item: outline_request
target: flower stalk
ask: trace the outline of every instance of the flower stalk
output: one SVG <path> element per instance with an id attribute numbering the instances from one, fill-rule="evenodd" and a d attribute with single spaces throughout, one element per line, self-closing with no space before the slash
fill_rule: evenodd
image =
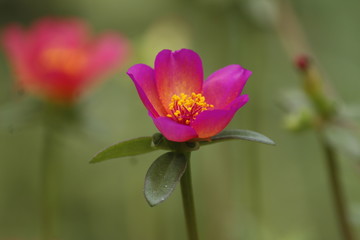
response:
<path id="1" fill-rule="evenodd" d="M 335 209 L 340 229 L 342 235 L 344 240 L 354 240 L 351 229 L 351 226 L 348 218 L 346 202 L 344 196 L 344 192 L 340 180 L 339 171 L 335 149 L 327 143 L 325 139 L 321 137 L 320 140 L 325 155 L 328 174 L 331 188 L 331 192 L 335 207 Z"/>
<path id="2" fill-rule="evenodd" d="M 198 240 L 198 234 L 196 220 L 195 208 L 193 194 L 192 186 L 191 171 L 190 162 L 190 158 L 191 152 L 186 152 L 188 153 L 185 153 L 187 163 L 187 167 L 181 179 L 181 190 L 182 196 L 183 206 L 186 222 L 188 237 L 189 240 Z"/>
<path id="3" fill-rule="evenodd" d="M 327 168 L 334 206 L 336 212 L 338 224 L 344 240 L 353 240 L 351 229 L 351 225 L 348 218 L 346 203 L 340 179 L 338 165 L 336 155 L 336 151 L 322 135 L 327 123 L 330 123 L 332 119 L 336 116 L 337 110 L 333 100 L 326 95 L 324 83 L 322 78 L 315 67 L 307 61 L 303 68 L 299 67 L 304 75 L 304 89 L 316 110 L 319 121 L 319 125 L 316 129 L 320 135 L 320 143 L 325 154 Z"/>
<path id="4" fill-rule="evenodd" d="M 55 142 L 55 138 L 54 131 L 50 122 L 49 119 L 45 119 L 44 128 L 44 142 L 42 154 L 41 159 L 41 177 L 42 185 L 41 202 L 42 239 L 47 240 L 54 239 L 56 230 L 56 220 L 57 210 L 56 210 L 58 182 L 58 165 L 54 156 Z"/>
<path id="5" fill-rule="evenodd" d="M 303 76 L 303 89 L 312 104 L 315 114 L 313 121 L 313 126 L 319 136 L 319 140 L 325 155 L 330 187 L 335 210 L 340 231 L 344 240 L 354 240 L 347 212 L 347 208 L 342 185 L 341 183 L 336 154 L 336 150 L 323 135 L 328 125 L 331 125 L 334 118 L 338 117 L 338 110 L 334 100 L 329 95 L 326 91 L 325 82 L 319 73 L 317 68 L 312 64 L 307 56 L 302 56 L 297 58 L 296 64 Z"/>

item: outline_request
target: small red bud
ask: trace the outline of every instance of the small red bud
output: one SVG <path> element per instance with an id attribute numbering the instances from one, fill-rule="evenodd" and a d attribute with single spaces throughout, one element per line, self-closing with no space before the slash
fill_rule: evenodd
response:
<path id="1" fill-rule="evenodd" d="M 298 69 L 302 71 L 306 71 L 309 67 L 310 63 L 310 58 L 306 55 L 302 55 L 298 56 L 295 60 L 295 64 Z"/>

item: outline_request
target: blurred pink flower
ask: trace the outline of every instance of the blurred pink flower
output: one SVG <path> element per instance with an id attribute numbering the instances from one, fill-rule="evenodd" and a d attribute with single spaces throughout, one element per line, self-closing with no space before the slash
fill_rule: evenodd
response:
<path id="1" fill-rule="evenodd" d="M 248 100 L 248 96 L 241 93 L 251 73 L 250 71 L 243 68 L 239 65 L 230 65 L 223 68 L 210 75 L 204 83 L 203 78 L 203 69 L 201 60 L 197 53 L 191 50 L 185 49 L 173 52 L 166 50 L 161 51 L 156 57 L 154 69 L 144 64 L 138 64 L 133 66 L 128 70 L 128 74 L 132 79 L 137 89 L 139 95 L 159 131 L 169 140 L 178 142 L 182 142 L 198 138 L 203 139 L 207 139 L 215 135 L 224 129 L 233 117 L 237 110 L 243 106 Z"/>
<path id="2" fill-rule="evenodd" d="M 58 19 L 46 18 L 38 21 L 27 31 L 15 24 L 9 26 L 4 30 L 3 39 L 4 46 L 13 66 L 20 87 L 27 91 L 41 96 L 55 102 L 70 103 L 76 100 L 79 95 L 108 71 L 113 70 L 118 67 L 125 61 L 129 54 L 129 43 L 125 38 L 114 33 L 108 33 L 103 35 L 96 39 L 91 38 L 88 31 L 88 27 L 84 22 L 74 19 Z"/>

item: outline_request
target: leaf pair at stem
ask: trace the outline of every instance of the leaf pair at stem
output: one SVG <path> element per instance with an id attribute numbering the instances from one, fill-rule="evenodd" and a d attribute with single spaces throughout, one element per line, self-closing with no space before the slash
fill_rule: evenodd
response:
<path id="1" fill-rule="evenodd" d="M 167 140 L 162 134 L 158 133 L 155 134 L 151 137 L 141 137 L 117 143 L 101 151 L 95 155 L 91 161 L 91 163 L 95 163 L 111 159 L 130 156 L 134 156 L 158 150 L 167 150 L 168 152 L 162 155 L 155 160 L 150 167 L 146 175 L 144 191 L 146 199 L 150 206 L 154 206 L 162 202 L 168 198 L 174 190 L 185 171 L 192 151 L 198 150 L 200 147 L 224 141 L 238 139 L 252 141 L 272 145 L 276 144 L 271 139 L 259 133 L 253 131 L 236 129 L 234 130 L 225 130 L 206 141 L 202 140 L 198 141 L 180 142 L 175 142 Z"/>

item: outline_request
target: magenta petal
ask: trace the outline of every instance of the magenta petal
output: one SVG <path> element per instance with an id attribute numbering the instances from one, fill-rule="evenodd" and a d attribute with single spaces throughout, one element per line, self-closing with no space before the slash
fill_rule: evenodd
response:
<path id="1" fill-rule="evenodd" d="M 31 61 L 30 54 L 31 48 L 28 42 L 28 38 L 25 32 L 21 28 L 20 26 L 16 25 L 9 25 L 4 31 L 2 37 L 4 48 L 10 59 L 13 65 L 15 71 L 20 82 L 27 82 L 32 80 L 34 74 L 31 67 L 34 63 Z"/>
<path id="2" fill-rule="evenodd" d="M 199 93 L 202 91 L 203 77 L 203 69 L 201 60 L 198 54 L 191 50 L 186 49 L 182 49 L 177 51 L 172 52 L 169 50 L 162 50 L 157 56 L 155 62 L 155 72 L 156 82 L 160 98 L 164 106 L 166 106 L 170 103 L 171 97 L 175 94 L 180 95 L 180 93 L 191 94 L 192 92 Z"/>
<path id="3" fill-rule="evenodd" d="M 153 120 L 156 126 L 161 133 L 169 140 L 177 142 L 184 142 L 194 138 L 197 138 L 197 135 L 194 129 L 187 125 L 180 124 L 167 117 L 160 117 L 158 118 L 154 118 Z"/>
<path id="4" fill-rule="evenodd" d="M 252 72 L 243 68 L 239 65 L 230 65 L 215 72 L 208 77 L 204 84 L 204 88 L 203 93 L 206 99 L 207 103 L 215 105 L 215 109 L 222 109 L 230 103 L 240 95 L 248 79 Z"/>
<path id="5" fill-rule="evenodd" d="M 158 117 L 161 115 L 166 115 L 165 111 L 159 99 L 155 83 L 154 70 L 148 66 L 144 64 L 136 64 L 129 69 L 127 73 L 133 81 L 135 85 L 139 95 L 143 103 L 152 115 L 154 117 Z"/>
<path id="6" fill-rule="evenodd" d="M 220 110 L 215 110 L 205 111 L 199 114 L 195 121 L 191 123 L 191 127 L 195 130 L 199 138 L 209 138 L 215 135 L 223 130 L 228 124 L 231 120 L 238 109 L 248 102 L 248 95 L 242 95 L 233 101 L 226 109 Z"/>
<path id="7" fill-rule="evenodd" d="M 87 68 L 85 72 L 87 73 L 87 77 L 90 78 L 98 77 L 102 75 L 110 70 L 115 68 L 121 65 L 128 56 L 130 51 L 130 45 L 127 40 L 115 34 L 108 34 L 102 36 L 94 45 L 91 50 L 89 54 L 89 63 Z"/>
<path id="8" fill-rule="evenodd" d="M 19 26 L 15 25 L 10 25 L 12 26 L 7 27 L 4 32 L 2 38 L 3 36 L 3 42 L 5 49 L 10 57 L 14 60 L 14 62 L 18 61 L 22 61 L 23 62 L 25 57 L 24 55 L 27 51 L 25 45 L 26 47 L 27 43 L 24 34 L 22 30 Z"/>
<path id="9" fill-rule="evenodd" d="M 43 18 L 36 22 L 29 31 L 31 38 L 30 40 L 33 47 L 38 50 L 43 48 L 50 47 L 59 47 L 74 48 L 81 47 L 88 39 L 89 32 L 87 27 L 85 23 L 80 20 L 76 19 L 67 19 L 47 18 Z"/>

